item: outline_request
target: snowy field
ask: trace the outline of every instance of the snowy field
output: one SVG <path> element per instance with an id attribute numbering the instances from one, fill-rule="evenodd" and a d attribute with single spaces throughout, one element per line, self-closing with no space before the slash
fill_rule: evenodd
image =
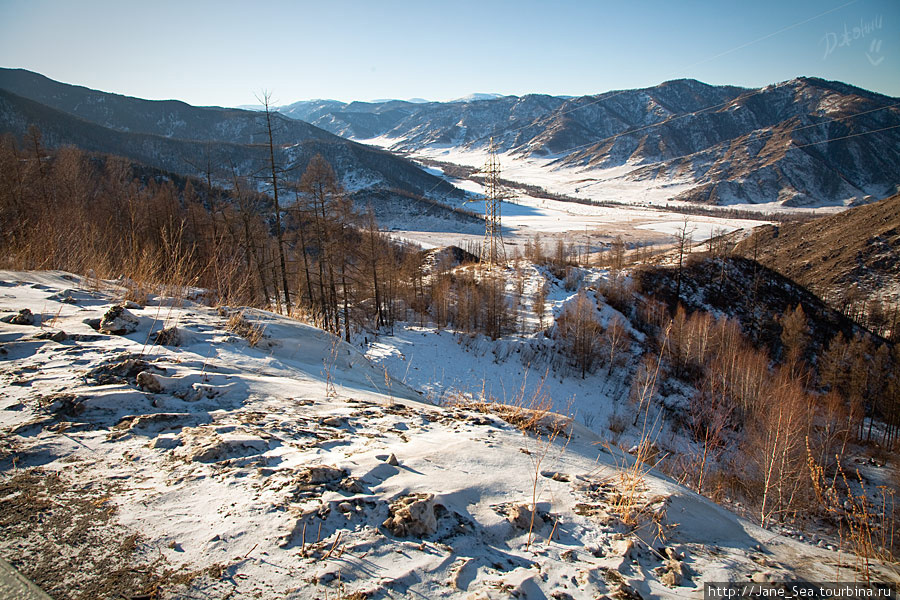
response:
<path id="1" fill-rule="evenodd" d="M 0 552 L 55 596 L 187 598 L 532 598 L 591 599 L 603 596 L 671 599 L 702 596 L 702 581 L 853 580 L 852 558 L 762 530 L 652 471 L 643 476 L 636 501 L 641 510 L 626 519 L 613 501 L 629 457 L 578 423 L 547 415 L 536 430 L 524 434 L 494 414 L 423 402 L 435 390 L 415 390 L 423 378 L 390 376 L 352 347 L 319 330 L 264 311 L 210 308 L 184 299 L 153 295 L 115 310 L 126 290 L 111 282 L 88 280 L 61 272 L 1 272 L 0 314 L 19 323 L 0 322 L 0 487 Z M 458 361 L 451 335 L 408 327 L 398 336 L 397 352 L 407 344 L 443 353 L 444 367 L 475 372 L 475 363 Z M 406 372 L 436 372 L 438 362 L 413 359 Z M 373 344 L 368 353 L 384 363 L 395 351 Z"/>
<path id="2" fill-rule="evenodd" d="M 514 189 L 514 197 L 501 207 L 504 240 L 509 244 L 519 246 L 537 233 L 549 240 L 564 234 L 577 243 L 599 248 L 620 234 L 627 244 L 665 245 L 672 242 L 675 231 L 686 224 L 695 242 L 701 242 L 716 234 L 754 227 L 769 221 L 685 215 L 664 210 L 667 205 L 679 205 L 668 199 L 691 187 L 690 183 L 674 180 L 661 183 L 628 180 L 623 176 L 634 167 L 588 170 L 554 167 L 552 159 L 523 158 L 503 153 L 500 157 L 501 178 L 543 188 L 548 191 L 599 202 L 618 202 L 624 206 L 598 206 L 533 197 Z M 461 235 L 451 231 L 425 231 L 412 220 L 407 228 L 399 227 L 394 232 L 398 237 L 419 243 L 425 247 L 436 247 L 468 241 L 478 241 L 479 236 L 468 231 Z M 484 165 L 486 153 L 480 152 L 455 148 L 430 148 L 415 152 L 411 157 L 429 159 L 480 168 Z M 483 194 L 483 187 L 476 181 L 448 177 L 452 184 L 475 195 Z M 357 141 L 388 148 L 399 140 L 381 137 Z M 472 211 L 483 213 L 483 202 L 477 201 L 465 205 Z M 425 170 L 434 175 L 443 176 L 442 170 L 433 166 L 424 166 Z"/>

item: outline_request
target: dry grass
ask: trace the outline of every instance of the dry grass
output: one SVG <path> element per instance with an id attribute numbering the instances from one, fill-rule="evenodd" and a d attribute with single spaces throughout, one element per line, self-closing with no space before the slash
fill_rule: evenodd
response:
<path id="1" fill-rule="evenodd" d="M 265 327 L 251 322 L 246 317 L 244 311 L 230 313 L 226 327 L 230 331 L 246 339 L 250 347 L 255 347 L 265 338 Z"/>
<path id="2" fill-rule="evenodd" d="M 807 443 L 808 462 L 813 489 L 820 508 L 825 514 L 836 522 L 842 547 L 854 555 L 857 570 L 863 573 L 867 581 L 871 581 L 873 561 L 889 565 L 900 575 L 896 565 L 897 553 L 900 548 L 900 526 L 895 508 L 895 491 L 885 486 L 879 486 L 877 495 L 869 496 L 863 478 L 857 470 L 855 479 L 847 474 L 838 460 L 835 473 L 829 478 L 823 467 L 817 464 Z"/>
<path id="3" fill-rule="evenodd" d="M 619 465 L 616 473 L 610 477 L 616 490 L 609 499 L 609 507 L 627 526 L 634 528 L 642 527 L 649 522 L 656 524 L 655 537 L 662 537 L 664 533 L 661 522 L 661 512 L 652 508 L 656 502 L 646 500 L 646 476 L 662 459 L 656 442 L 661 428 L 661 411 L 651 418 L 651 407 L 662 359 L 662 351 L 658 356 L 652 371 L 648 370 L 648 377 L 640 379 L 636 401 L 639 411 L 637 418 L 641 420 L 641 433 L 639 442 L 631 453 L 633 457 L 629 465 L 626 461 Z M 664 339 L 664 346 L 668 338 L 668 329 Z"/>

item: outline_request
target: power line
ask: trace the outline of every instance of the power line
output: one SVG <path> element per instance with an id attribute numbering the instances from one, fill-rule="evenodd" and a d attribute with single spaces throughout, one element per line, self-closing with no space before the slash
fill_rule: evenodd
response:
<path id="1" fill-rule="evenodd" d="M 738 96 L 721 103 L 683 114 L 671 116 L 662 121 L 615 134 L 605 138 L 560 151 L 570 153 L 581 149 L 599 145 L 626 135 L 630 135 L 667 124 L 673 121 L 702 113 L 753 97 L 764 92 L 768 88 L 764 87 Z M 472 140 L 469 144 L 474 144 L 487 139 L 491 139 L 501 133 L 504 135 L 517 133 L 526 129 L 539 126 L 551 120 L 565 116 L 583 108 L 601 103 L 633 90 L 624 89 L 613 93 L 604 94 L 594 100 L 560 112 L 552 112 L 526 125 L 500 131 L 498 126 L 489 134 Z M 779 29 L 775 31 L 704 59 L 687 66 L 683 70 L 708 62 L 763 41 L 790 30 L 857 3 L 859 0 L 850 1 Z M 423 194 L 428 195 L 446 181 L 442 178 L 437 184 Z M 896 106 L 895 104 L 888 107 L 883 107 L 859 113 L 856 116 Z M 796 131 L 823 124 L 832 121 L 825 121 L 796 129 Z M 692 153 L 683 156 L 670 158 L 666 162 L 689 156 L 697 153 Z M 677 75 L 680 70 L 675 70 L 668 75 Z M 854 116 L 850 115 L 834 119 L 838 120 Z M 811 144 L 794 147 L 801 148 Z M 844 137 L 835 139 L 847 139 Z"/>
<path id="2" fill-rule="evenodd" d="M 844 139 L 862 136 L 893 129 L 900 128 L 900 124 L 891 126 L 875 130 L 842 136 L 840 137 L 827 139 L 822 141 L 792 146 L 796 148 L 802 148 L 821 144 Z"/>
<path id="3" fill-rule="evenodd" d="M 829 123 L 850 119 L 860 116 L 898 107 L 900 103 L 895 103 L 890 105 L 832 118 L 792 129 L 791 133 L 825 125 Z M 866 132 L 857 133 L 800 145 L 792 144 L 793 148 L 802 148 L 820 144 L 879 132 L 894 129 L 900 126 L 896 125 Z M 593 142 L 565 150 L 562 152 L 572 152 L 580 149 L 598 145 L 620 136 L 634 133 L 655 126 L 667 123 L 675 118 L 636 130 L 632 130 Z M 671 157 L 654 164 L 664 164 L 711 150 L 714 146 L 679 156 Z M 770 129 L 761 131 L 755 139 L 741 142 L 743 146 L 751 142 L 775 135 L 776 131 Z M 696 114 L 703 111 L 730 103 L 729 102 L 675 117 L 679 118 Z M 427 191 L 424 195 L 429 194 L 442 184 L 448 182 L 442 178 L 437 184 Z"/>
<path id="4" fill-rule="evenodd" d="M 680 74 L 685 71 L 698 65 L 706 63 L 775 36 L 779 34 L 815 20 L 856 3 L 860 0 L 851 0 L 851 1 L 780 29 L 761 37 L 712 56 L 682 68 L 671 71 L 666 77 Z M 605 94 L 595 100 L 558 113 L 552 113 L 527 125 L 504 131 L 504 133 L 515 133 L 531 127 L 539 126 L 544 122 L 552 118 L 556 118 L 570 114 L 575 111 L 613 98 L 633 90 L 624 89 L 611 94 Z M 478 138 L 469 143 L 473 144 L 498 135 L 496 128 L 495 131 L 485 136 Z M 763 88 L 744 97 L 748 97 L 762 92 Z M 732 100 L 723 104 L 728 104 Z"/>

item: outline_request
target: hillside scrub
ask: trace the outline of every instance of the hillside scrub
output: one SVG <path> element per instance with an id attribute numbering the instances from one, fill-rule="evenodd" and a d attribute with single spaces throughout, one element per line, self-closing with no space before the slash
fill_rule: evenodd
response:
<path id="1" fill-rule="evenodd" d="M 120 157 L 91 154 L 69 147 L 48 151 L 43 145 L 40 132 L 32 128 L 24 145 L 8 134 L 0 142 L 0 242 L 3 248 L 2 267 L 17 269 L 58 269 L 128 282 L 137 296 L 194 286 L 206 289 L 211 302 L 286 310 L 283 281 L 288 281 L 297 298 L 292 311 L 348 339 L 352 329 L 389 326 L 406 307 L 424 299 L 411 274 L 422 265 L 415 252 L 391 242 L 379 228 L 372 214 L 355 213 L 324 159 L 314 160 L 298 186 L 284 185 L 283 195 L 293 200 L 281 209 L 286 273 L 282 273 L 276 231 L 272 229 L 274 207 L 268 197 L 255 191 L 257 183 L 232 169 L 211 170 L 205 182 L 136 165 Z"/>

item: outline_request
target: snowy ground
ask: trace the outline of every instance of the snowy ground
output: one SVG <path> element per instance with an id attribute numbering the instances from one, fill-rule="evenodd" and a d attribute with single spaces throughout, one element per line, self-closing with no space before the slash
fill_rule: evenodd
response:
<path id="1" fill-rule="evenodd" d="M 683 227 L 686 219 L 695 241 L 700 242 L 716 234 L 751 228 L 767 222 L 763 216 L 759 221 L 678 214 L 663 210 L 668 205 L 678 205 L 669 199 L 691 186 L 689 182 L 673 180 L 661 183 L 627 180 L 623 176 L 634 167 L 586 170 L 554 167 L 551 159 L 524 158 L 503 153 L 500 157 L 502 178 L 543 188 L 548 191 L 599 202 L 618 202 L 624 206 L 596 206 L 534 197 L 517 190 L 511 201 L 502 203 L 501 213 L 505 240 L 510 244 L 521 245 L 536 233 L 551 237 L 564 234 L 578 243 L 598 247 L 620 234 L 628 244 L 666 244 L 671 242 L 676 230 Z M 425 231 L 412 219 L 407 230 L 396 226 L 394 233 L 399 237 L 417 242 L 426 247 L 434 247 L 480 240 L 479 236 L 467 230 L 464 235 L 453 231 Z M 486 153 L 454 148 L 423 148 L 410 158 L 424 158 L 480 168 L 484 165 Z M 483 187 L 476 181 L 449 178 L 455 186 L 478 195 L 483 193 Z M 383 137 L 357 141 L 389 148 L 399 140 Z M 479 213 L 483 211 L 482 202 L 472 202 L 466 207 Z M 428 166 L 426 170 L 435 175 L 444 175 L 439 168 Z"/>
<path id="2" fill-rule="evenodd" d="M 765 532 L 655 473 L 645 475 L 631 517 L 614 508 L 621 470 L 630 460 L 584 427 L 546 416 L 538 433 L 524 434 L 491 413 L 423 404 L 421 394 L 369 362 L 357 350 L 315 329 L 263 311 L 246 311 L 242 322 L 231 312 L 152 295 L 143 306 L 131 304 L 135 330 L 121 335 L 92 327 L 120 299 L 124 289 L 62 273 L 0 273 L 0 312 L 7 317 L 27 308 L 37 317 L 33 324 L 0 323 L 0 549 L 6 558 L 57 597 L 260 598 L 594 598 L 606 594 L 621 598 L 701 598 L 703 581 L 762 581 L 768 579 L 853 580 L 852 558 Z M 229 320 L 251 338 L 247 323 L 265 329 L 256 347 L 227 326 Z M 175 326 L 180 345 L 155 344 L 158 330 Z M 449 335 L 424 332 L 436 344 L 451 344 Z M 551 443 L 546 432 L 553 426 L 562 433 Z M 422 332 L 404 332 L 410 341 Z"/>

